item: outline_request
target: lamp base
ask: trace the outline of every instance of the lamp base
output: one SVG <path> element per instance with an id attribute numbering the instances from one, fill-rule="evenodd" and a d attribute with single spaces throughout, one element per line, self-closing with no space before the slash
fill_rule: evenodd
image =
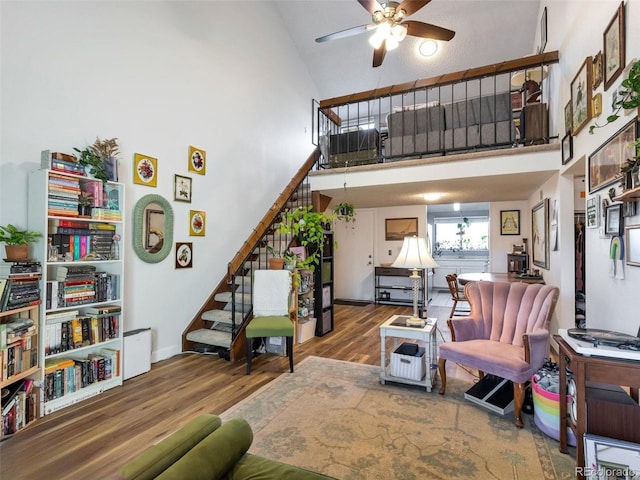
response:
<path id="1" fill-rule="evenodd" d="M 406 319 L 406 326 L 411 327 L 424 327 L 426 323 L 425 320 L 417 317 L 410 317 Z"/>

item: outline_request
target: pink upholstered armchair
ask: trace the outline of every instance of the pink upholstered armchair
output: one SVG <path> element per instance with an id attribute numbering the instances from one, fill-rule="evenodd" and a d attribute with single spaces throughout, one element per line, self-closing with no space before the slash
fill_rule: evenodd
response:
<path id="1" fill-rule="evenodd" d="M 439 394 L 444 394 L 446 387 L 446 376 L 445 365 L 447 360 L 477 369 L 481 378 L 486 374 L 492 374 L 512 381 L 514 386 L 514 410 L 516 427 L 523 428 L 521 413 L 524 398 L 525 384 L 542 365 L 549 352 L 549 335 L 548 326 L 558 298 L 559 292 L 557 287 L 535 284 L 481 281 L 465 284 L 465 295 L 471 306 L 470 316 L 450 318 L 448 324 L 453 341 L 441 344 L 439 351 L 439 368 L 442 384 Z"/>

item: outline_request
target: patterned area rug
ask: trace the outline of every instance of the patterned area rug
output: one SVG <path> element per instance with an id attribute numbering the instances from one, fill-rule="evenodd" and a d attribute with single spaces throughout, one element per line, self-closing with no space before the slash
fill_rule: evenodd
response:
<path id="1" fill-rule="evenodd" d="M 308 357 L 297 366 L 294 374 L 285 373 L 221 415 L 224 421 L 239 416 L 248 421 L 254 432 L 254 440 L 250 452 L 329 475 L 343 480 L 492 479 L 540 479 L 549 480 L 574 478 L 575 454 L 563 455 L 558 450 L 558 443 L 537 429 L 532 416 L 524 415 L 525 429 L 516 429 L 511 413 L 503 417 L 471 403 L 462 396 L 471 384 L 457 379 L 448 379 L 447 392 L 441 397 L 435 388 L 430 394 L 421 388 L 379 382 L 379 367 L 316 357 Z"/>

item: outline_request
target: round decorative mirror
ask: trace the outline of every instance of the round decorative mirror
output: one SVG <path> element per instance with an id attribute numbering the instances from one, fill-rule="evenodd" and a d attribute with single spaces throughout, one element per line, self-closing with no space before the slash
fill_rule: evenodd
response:
<path id="1" fill-rule="evenodd" d="M 167 200 L 160 195 L 150 194 L 139 199 L 134 208 L 133 223 L 133 244 L 134 250 L 140 259 L 148 263 L 157 263 L 166 258 L 171 250 L 173 241 L 173 209 Z"/>

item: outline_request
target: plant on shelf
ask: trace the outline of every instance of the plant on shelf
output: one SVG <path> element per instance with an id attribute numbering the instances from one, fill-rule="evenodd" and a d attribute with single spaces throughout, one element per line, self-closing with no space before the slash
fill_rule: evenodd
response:
<path id="1" fill-rule="evenodd" d="M 354 224 L 356 220 L 355 215 L 355 207 L 352 203 L 348 202 L 341 202 L 332 209 L 336 219 L 340 221 L 344 221 L 346 223 L 353 222 Z"/>
<path id="2" fill-rule="evenodd" d="M 0 242 L 5 243 L 6 256 L 8 261 L 20 261 L 28 259 L 29 255 L 29 244 L 34 243 L 43 235 L 39 232 L 35 232 L 26 230 L 21 230 L 11 224 L 4 226 L 0 226 Z"/>
<path id="3" fill-rule="evenodd" d="M 312 211 L 312 207 L 306 206 L 298 207 L 293 210 L 285 210 L 282 215 L 279 232 L 283 234 L 293 234 L 298 238 L 300 245 L 306 247 L 308 254 L 304 261 L 299 262 L 300 267 L 315 270 L 315 266 L 318 265 L 322 250 L 324 246 L 326 238 L 325 232 L 329 229 L 331 224 L 334 219 L 334 215 L 328 215 L 323 212 L 316 212 Z"/>
<path id="4" fill-rule="evenodd" d="M 295 268 L 298 261 L 298 254 L 295 253 L 290 250 L 286 250 L 283 255 L 283 257 L 285 269 L 293 271 Z"/>
<path id="5" fill-rule="evenodd" d="M 79 153 L 78 163 L 86 168 L 91 175 L 105 183 L 110 179 L 110 174 L 109 169 L 112 164 L 117 161 L 115 157 L 119 154 L 117 138 L 101 140 L 97 137 L 93 145 L 87 147 L 81 150 L 74 147 L 74 151 Z"/>
<path id="6" fill-rule="evenodd" d="M 618 92 L 618 96 L 612 105 L 615 109 L 613 113 L 607 117 L 606 123 L 602 125 L 597 124 L 590 126 L 589 132 L 592 134 L 595 128 L 601 128 L 617 120 L 622 109 L 631 109 L 640 107 L 640 60 L 633 63 L 630 69 L 628 77 L 621 82 L 622 89 Z M 636 142 L 636 147 L 638 146 Z"/>
<path id="7" fill-rule="evenodd" d="M 78 197 L 78 211 L 80 216 L 91 216 L 91 210 L 93 206 L 93 197 L 91 193 L 82 191 Z"/>
<path id="8" fill-rule="evenodd" d="M 275 269 L 279 270 L 283 268 L 285 262 L 280 251 L 276 251 L 271 245 L 267 245 L 266 248 L 267 252 L 272 256 L 267 259 L 270 269 Z"/>

